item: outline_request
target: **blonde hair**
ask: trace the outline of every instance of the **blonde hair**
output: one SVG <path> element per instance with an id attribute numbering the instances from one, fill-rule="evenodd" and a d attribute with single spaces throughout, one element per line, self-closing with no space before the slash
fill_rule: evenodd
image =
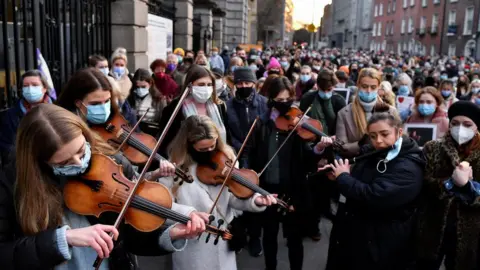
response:
<path id="1" fill-rule="evenodd" d="M 387 81 L 382 81 L 384 82 L 381 82 L 380 86 L 383 90 L 385 93 L 385 97 L 384 101 L 389 104 L 388 105 L 396 107 L 396 96 L 394 92 L 392 91 L 392 87 L 391 83 Z"/>
<path id="2" fill-rule="evenodd" d="M 194 144 L 202 140 L 209 139 L 216 139 L 217 141 L 216 150 L 223 152 L 233 161 L 235 158 L 234 150 L 221 139 L 219 131 L 216 125 L 208 116 L 200 115 L 192 115 L 183 121 L 179 132 L 175 138 L 170 144 L 168 148 L 168 151 L 171 161 L 185 168 L 187 168 L 194 163 L 191 157 L 188 153 L 188 149 Z"/>
<path id="3" fill-rule="evenodd" d="M 25 235 L 33 235 L 49 228 L 54 228 L 62 224 L 63 208 L 63 202 L 62 193 L 59 184 L 47 162 L 61 147 L 83 134 L 91 146 L 92 152 L 113 155 L 115 151 L 95 133 L 90 130 L 83 120 L 71 112 L 53 104 L 40 104 L 31 110 L 22 120 L 19 126 L 16 142 L 16 168 L 15 201 L 18 222 Z"/>
<path id="4" fill-rule="evenodd" d="M 357 132 L 360 137 L 367 133 L 367 124 L 366 115 L 364 110 L 360 102 L 359 95 L 358 92 L 352 104 L 352 111 L 355 124 L 357 128 Z M 379 86 L 382 81 L 380 72 L 375 69 L 371 68 L 363 68 L 358 75 L 357 86 L 360 92 L 360 86 L 362 79 L 366 77 L 374 79 L 378 81 Z M 377 105 L 381 104 L 383 103 L 382 99 L 377 97 Z"/>
<path id="5" fill-rule="evenodd" d="M 127 50 L 126 49 L 122 47 L 117 47 L 113 53 L 112 53 L 111 57 L 111 61 L 112 65 L 117 59 L 122 59 L 127 63 L 128 63 L 127 52 Z"/>

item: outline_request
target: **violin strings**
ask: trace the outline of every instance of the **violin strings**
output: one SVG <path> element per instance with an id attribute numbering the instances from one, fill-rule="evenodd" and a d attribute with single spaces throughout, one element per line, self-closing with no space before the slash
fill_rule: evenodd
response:
<path id="1" fill-rule="evenodd" d="M 133 207 L 139 210 L 144 211 L 151 214 L 149 211 L 153 212 L 153 214 L 156 214 L 161 217 L 185 224 L 187 224 L 191 219 L 188 217 L 165 207 L 154 203 L 136 194 L 132 202 Z M 121 192 L 114 194 L 113 198 L 126 200 L 128 196 L 126 192 L 119 191 Z M 220 229 L 210 225 L 210 226 L 205 229 L 211 233 L 218 234 L 219 230 L 221 233 Z M 107 189 L 101 189 L 101 193 L 102 192 L 106 194 L 111 194 L 111 190 Z"/>
<path id="2" fill-rule="evenodd" d="M 246 187 L 265 196 L 268 195 L 272 195 L 269 192 L 256 185 L 255 185 L 247 180 L 242 176 L 235 172 L 233 172 L 232 175 L 232 179 L 237 182 Z M 279 204 L 285 207 L 287 204 L 283 201 L 279 199 L 276 200 L 280 203 Z"/>
<path id="3" fill-rule="evenodd" d="M 135 148 L 142 152 L 144 154 L 148 156 L 152 155 L 152 150 L 139 141 L 135 138 L 131 136 L 128 140 L 129 145 L 131 145 Z M 175 165 L 175 170 L 176 174 L 182 178 L 186 177 L 184 173 L 176 166 Z M 160 162 L 163 160 L 167 160 L 157 153 L 155 155 L 155 159 Z M 127 134 L 123 133 L 119 136 L 121 136 L 121 140 L 123 140 L 126 138 Z"/>

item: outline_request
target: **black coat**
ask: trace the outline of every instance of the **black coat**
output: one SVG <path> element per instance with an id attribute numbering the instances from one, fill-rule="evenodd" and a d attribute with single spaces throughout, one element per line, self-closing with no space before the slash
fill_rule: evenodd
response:
<path id="1" fill-rule="evenodd" d="M 289 181 L 286 188 L 288 194 L 286 194 L 291 200 L 296 212 L 300 212 L 305 213 L 311 210 L 311 199 L 308 190 L 307 173 L 315 169 L 316 160 L 320 158 L 313 153 L 313 148 L 298 136 L 295 134 L 288 140 L 293 140 L 291 159 L 287 161 L 281 161 L 291 166 Z M 255 130 L 245 148 L 244 153 L 248 158 L 248 168 L 260 173 L 270 159 L 269 153 L 268 149 L 269 145 L 268 141 L 272 132 L 275 132 L 276 127 L 270 119 L 270 110 L 268 110 L 260 119 Z M 265 182 L 265 173 L 260 178 L 260 186 L 263 186 Z"/>
<path id="2" fill-rule="evenodd" d="M 58 249 L 56 238 L 56 228 L 51 228 L 32 236 L 24 235 L 17 220 L 14 205 L 15 164 L 10 164 L 4 171 L 0 171 L 0 269 L 5 270 L 29 270 L 52 269 L 57 265 L 65 261 Z M 130 266 L 134 264 L 127 251 L 137 255 L 148 256 L 158 256 L 170 253 L 159 247 L 158 240 L 165 228 L 161 228 L 150 233 L 144 233 L 137 231 L 132 227 L 128 225 L 122 225 L 119 230 L 120 236 L 116 246 L 112 252 L 109 261 L 110 269 L 114 270 L 121 269 L 131 269 Z M 113 224 L 116 218 L 116 214 L 106 213 L 97 218 L 88 217 L 89 222 L 93 225 L 98 223 L 105 224 Z M 128 177 L 133 175 L 133 169 L 129 162 L 123 157 L 116 156 L 117 161 L 124 167 L 124 174 Z"/>
<path id="3" fill-rule="evenodd" d="M 163 157 L 167 158 L 168 154 L 167 151 L 169 145 L 177 135 L 181 127 L 181 122 L 186 119 L 183 114 L 181 107 L 178 113 L 172 123 L 172 124 L 167 132 L 165 137 L 158 151 Z M 157 137 L 157 140 L 165 128 L 175 109 L 179 101 L 179 97 L 177 97 L 163 110 L 161 118 L 159 124 L 160 130 L 161 130 Z M 225 103 L 221 102 L 223 103 L 217 105 L 221 117 L 223 121 L 225 126 L 226 114 L 227 109 Z M 227 140 L 229 140 L 228 129 L 227 131 Z"/>
<path id="4" fill-rule="evenodd" d="M 3 112 L 2 111 L 0 122 L 0 167 L 10 162 L 10 154 L 14 149 L 16 136 L 18 127 L 21 120 L 25 115 L 21 109 L 20 102 L 22 101 L 18 101 L 13 107 Z"/>
<path id="5" fill-rule="evenodd" d="M 421 151 L 413 140 L 405 138 L 398 156 L 387 164 L 386 172 L 382 174 L 377 171 L 377 163 L 386 156 L 369 158 L 354 165 L 350 174 L 346 173 L 341 174 L 336 180 L 341 194 L 346 197 L 346 204 L 340 204 L 331 234 L 327 270 L 342 269 L 400 270 L 409 269 L 413 263 L 414 252 L 413 236 L 418 196 L 421 190 L 423 178 L 423 169 L 425 165 L 425 160 Z"/>

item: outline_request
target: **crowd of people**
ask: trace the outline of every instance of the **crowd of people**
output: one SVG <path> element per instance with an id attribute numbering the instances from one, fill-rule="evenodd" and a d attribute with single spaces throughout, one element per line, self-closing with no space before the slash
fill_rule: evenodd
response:
<path id="1" fill-rule="evenodd" d="M 443 265 L 448 270 L 480 270 L 480 171 L 480 64 L 473 59 L 462 57 L 397 55 L 392 53 L 329 49 L 315 50 L 299 47 L 244 51 L 241 47 L 195 52 L 177 48 L 164 59 L 155 59 L 147 68 L 129 72 L 127 53 L 124 48 L 117 48 L 109 59 L 100 55 L 89 56 L 88 67 L 76 71 L 63 87 L 57 100 L 51 98 L 45 76 L 36 69 L 22 74 L 20 98 L 13 107 L 2 113 L 0 125 L 0 263 L 2 269 L 88 269 L 97 256 L 105 260 L 100 269 L 137 269 L 135 255 L 158 256 L 172 253 L 173 269 L 236 270 L 236 253 L 246 248 L 254 258 L 263 255 L 266 270 L 277 269 L 278 237 L 280 226 L 287 241 L 290 270 L 304 269 L 303 238 L 322 239 L 319 223 L 328 218 L 332 223 L 326 269 L 437 270 Z M 170 220 L 150 230 L 142 230 L 128 220 L 119 227 L 113 226 L 118 213 L 108 212 L 96 216 L 72 207 L 71 181 L 77 181 L 95 193 L 106 186 L 105 180 L 88 178 L 94 168 L 103 168 L 105 177 L 119 180 L 107 171 L 106 160 L 112 160 L 133 184 L 139 176 L 167 189 L 171 197 L 163 199 L 176 216 L 186 217 L 185 222 Z M 131 150 L 149 156 L 153 149 L 135 140 L 128 148 L 117 148 L 123 142 L 105 137 L 103 130 L 119 136 L 137 125 L 135 133 L 154 140 L 162 138 L 158 153 L 159 159 L 142 175 L 144 162 L 134 159 Z M 259 189 L 246 197 L 238 196 L 233 185 L 228 193 L 207 170 L 218 170 L 218 166 L 235 167 L 232 179 L 247 188 L 245 173 L 258 182 Z M 209 226 L 229 229 L 234 238 L 207 243 Z M 409 124 L 433 126 L 435 131 L 427 141 L 405 127 Z M 113 210 L 123 190 L 104 191 L 112 201 L 96 205 Z M 139 200 L 130 207 L 166 218 L 152 201 L 143 209 Z M 178 181 L 178 171 L 185 171 L 192 181 Z M 93 199 L 76 196 L 73 200 L 85 200 L 85 208 Z M 112 131 L 112 127 L 123 119 L 121 127 Z M 306 120 L 318 123 L 313 128 Z"/>

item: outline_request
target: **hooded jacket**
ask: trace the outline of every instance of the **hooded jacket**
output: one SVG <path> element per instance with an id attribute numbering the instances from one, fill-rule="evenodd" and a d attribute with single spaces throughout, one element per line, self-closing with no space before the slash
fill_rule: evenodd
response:
<path id="1" fill-rule="evenodd" d="M 381 173 L 377 168 L 377 164 L 385 158 L 385 154 L 371 157 L 360 161 L 353 166 L 350 173 L 343 173 L 336 178 L 340 193 L 346 197 L 346 203 L 338 208 L 337 217 L 333 226 L 329 250 L 327 269 L 406 269 L 413 263 L 413 232 L 416 214 L 418 196 L 421 190 L 423 178 L 423 169 L 425 165 L 425 159 L 416 142 L 409 138 L 404 137 L 400 152 L 397 157 L 386 163 L 385 172 Z M 373 151 L 372 145 L 367 145 L 362 148 L 362 154 Z M 384 168 L 380 162 L 380 171 Z"/>

